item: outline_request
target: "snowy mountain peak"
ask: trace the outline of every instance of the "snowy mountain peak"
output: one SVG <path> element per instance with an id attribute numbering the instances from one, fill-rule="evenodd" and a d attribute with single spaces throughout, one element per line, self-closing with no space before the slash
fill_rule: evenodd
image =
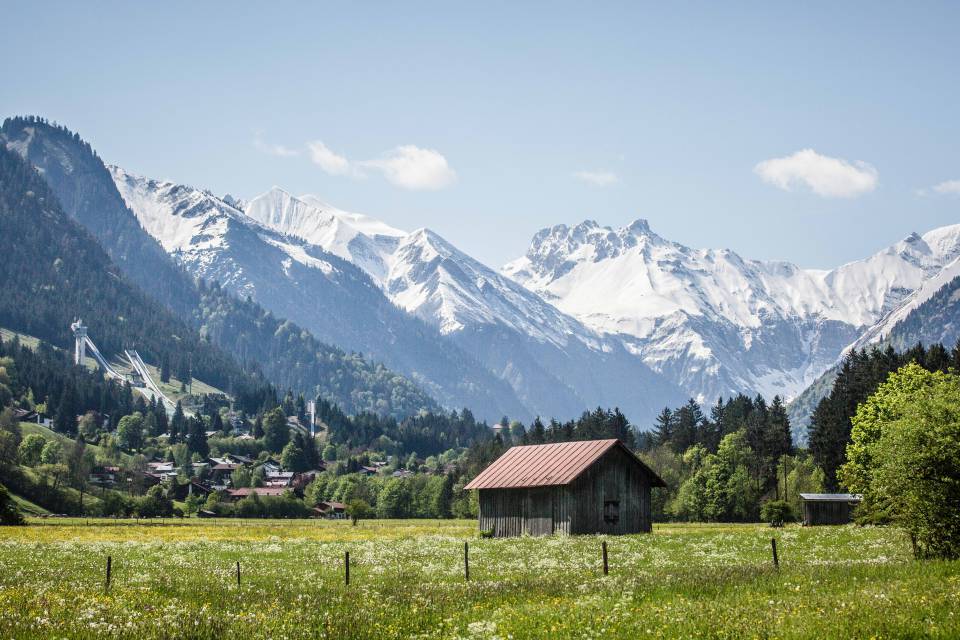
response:
<path id="1" fill-rule="evenodd" d="M 748 260 L 729 250 L 693 249 L 657 236 L 643 218 L 616 230 L 588 220 L 572 228 L 560 225 L 538 231 L 524 256 L 505 265 L 501 271 L 601 333 L 620 335 L 655 370 L 691 377 L 682 384 L 707 395 L 739 388 L 791 396 L 829 364 L 848 339 L 876 322 L 960 254 L 960 225 L 933 230 L 922 236 L 916 233 L 868 258 L 827 271 L 804 270 L 788 262 Z"/>
<path id="2" fill-rule="evenodd" d="M 207 191 L 167 181 L 146 178 L 109 164 L 108 169 L 121 195 L 146 231 L 160 242 L 167 252 L 201 252 L 222 246 L 231 221 L 242 221 L 245 217 L 241 211 Z"/>
<path id="3" fill-rule="evenodd" d="M 648 235 L 652 233 L 650 228 L 649 221 L 643 218 L 638 218 L 631 223 L 627 228 L 630 231 L 635 235 Z"/>

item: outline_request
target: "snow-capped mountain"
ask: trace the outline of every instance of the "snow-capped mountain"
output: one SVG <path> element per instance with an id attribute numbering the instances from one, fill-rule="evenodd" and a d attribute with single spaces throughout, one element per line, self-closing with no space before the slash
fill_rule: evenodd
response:
<path id="1" fill-rule="evenodd" d="M 597 404 L 616 404 L 646 422 L 660 402 L 680 400 L 680 393 L 619 344 L 605 339 L 515 282 L 465 255 L 433 232 L 423 229 L 408 234 L 371 218 L 337 209 L 311 196 L 297 198 L 277 187 L 244 203 L 190 187 L 143 178 L 116 167 L 110 169 L 120 193 L 146 229 L 194 275 L 218 281 L 305 326 L 326 341 L 369 354 L 417 380 L 449 407 L 469 406 L 485 418 L 496 419 L 502 414 L 530 419 L 535 414 L 569 417 Z"/>
<path id="2" fill-rule="evenodd" d="M 620 405 L 643 425 L 659 406 L 677 403 L 682 393 L 705 401 L 738 392 L 794 397 L 837 361 L 843 351 L 960 256 L 960 225 L 912 235 L 873 256 L 830 270 L 807 270 L 786 262 L 748 260 L 729 250 L 693 249 L 657 236 L 643 219 L 617 230 L 588 221 L 574 227 L 560 225 L 538 232 L 527 254 L 497 272 L 469 256 L 431 230 L 403 231 L 373 218 L 334 207 L 314 196 L 295 196 L 277 187 L 246 202 L 222 199 L 199 189 L 136 177 L 114 167 L 114 181 L 144 227 L 195 274 L 220 281 L 344 348 L 367 352 L 415 378 L 450 407 L 459 404 L 463 394 L 445 388 L 449 367 L 436 365 L 429 376 L 420 365 L 424 340 L 472 363 L 501 385 L 501 402 L 489 398 L 481 415 L 492 417 L 493 406 L 511 406 L 508 415 L 572 415 L 594 404 Z M 419 319 L 421 336 L 395 339 L 400 327 Z"/>
<path id="3" fill-rule="evenodd" d="M 367 216 L 335 209 L 314 196 L 295 197 L 276 188 L 249 201 L 244 211 L 257 222 L 289 236 L 300 237 L 350 261 L 365 270 L 394 304 L 434 327 L 500 377 L 509 382 L 533 414 L 571 416 L 595 404 L 618 405 L 644 420 L 652 416 L 660 403 L 680 396 L 678 389 L 660 379 L 616 340 L 610 341 L 511 280 L 469 256 L 428 228 L 406 233 Z"/>
<path id="4" fill-rule="evenodd" d="M 960 225 L 938 229 L 921 236 L 914 234 L 871 257 L 827 271 L 802 269 L 790 263 L 748 260 L 729 250 L 693 249 L 657 236 L 643 219 L 615 230 L 589 220 L 574 227 L 560 225 L 537 232 L 526 255 L 506 265 L 502 271 L 601 333 L 618 336 L 649 365 L 703 401 L 738 391 L 794 396 L 836 361 L 842 349 L 960 255 Z"/>
<path id="5" fill-rule="evenodd" d="M 324 204 L 314 196 L 295 197 L 277 188 L 251 200 L 244 212 L 258 222 L 278 232 L 303 239 L 351 262 L 365 270 L 396 305 L 439 328 L 443 334 L 452 334 L 472 325 L 501 323 L 526 335 L 563 347 L 573 338 L 598 349 L 603 341 L 598 335 L 515 282 L 472 258 L 429 229 L 419 229 L 411 233 L 403 232 L 366 216 L 344 212 Z"/>
<path id="6" fill-rule="evenodd" d="M 856 341 L 844 350 L 844 354 L 854 350 L 867 348 L 888 338 L 899 335 L 898 330 L 924 305 L 960 277 L 960 257 L 952 261 L 933 276 L 925 281 L 896 307 L 863 333 Z M 949 348 L 956 339 L 950 340 L 948 336 L 956 321 L 942 323 L 939 329 L 940 333 L 934 337 L 926 336 L 917 339 L 925 343 L 946 341 Z"/>
<path id="7" fill-rule="evenodd" d="M 394 306 L 365 272 L 351 263 L 297 237 L 283 234 L 256 221 L 237 208 L 244 203 L 231 199 L 232 204 L 208 192 L 188 186 L 141 177 L 112 166 L 109 170 L 122 197 L 145 229 L 194 276 L 217 281 L 238 294 L 252 298 L 277 315 L 289 319 L 308 329 L 320 340 L 367 355 L 410 377 L 447 407 L 470 407 L 481 417 L 507 414 L 525 417 L 527 410 L 510 387 L 429 327 Z"/>
<path id="8" fill-rule="evenodd" d="M 846 347 L 833 365 L 799 395 L 789 408 L 791 422 L 794 428 L 794 437 L 796 442 L 806 442 L 806 430 L 817 404 L 830 393 L 843 359 L 852 351 L 867 350 L 889 346 L 902 352 L 919 343 L 927 346 L 937 343 L 943 344 L 948 350 L 960 341 L 960 258 L 956 258 L 936 274 L 927 280 L 897 306 L 861 334 L 856 341 Z M 949 232 L 949 227 L 934 231 Z M 934 235 L 949 236 L 948 232 Z"/>

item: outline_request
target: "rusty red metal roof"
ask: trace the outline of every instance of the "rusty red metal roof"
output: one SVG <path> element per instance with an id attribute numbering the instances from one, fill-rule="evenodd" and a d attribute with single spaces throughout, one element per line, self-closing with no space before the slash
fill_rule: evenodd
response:
<path id="1" fill-rule="evenodd" d="M 466 485 L 465 489 L 519 488 L 566 485 L 572 482 L 612 448 L 620 447 L 650 475 L 652 486 L 666 486 L 662 479 L 637 457 L 618 439 L 567 442 L 539 445 L 514 446 Z"/>

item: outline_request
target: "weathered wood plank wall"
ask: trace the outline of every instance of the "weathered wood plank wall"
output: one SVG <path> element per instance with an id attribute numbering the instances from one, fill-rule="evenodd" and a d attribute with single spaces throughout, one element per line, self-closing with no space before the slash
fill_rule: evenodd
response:
<path id="1" fill-rule="evenodd" d="M 650 531 L 652 526 L 649 478 L 625 452 L 616 447 L 604 455 L 576 480 L 568 486 L 539 487 L 516 489 L 480 489 L 480 530 L 491 531 L 497 537 L 528 535 L 549 535 L 554 533 L 577 534 L 624 534 Z M 609 503 L 616 503 L 616 521 L 612 522 L 604 519 L 605 507 Z"/>

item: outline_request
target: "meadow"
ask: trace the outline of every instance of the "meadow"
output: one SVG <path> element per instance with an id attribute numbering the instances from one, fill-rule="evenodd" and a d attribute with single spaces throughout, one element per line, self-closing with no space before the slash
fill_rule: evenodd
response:
<path id="1" fill-rule="evenodd" d="M 771 528 L 760 525 L 660 525 L 649 535 L 604 538 L 600 536 L 506 539 L 478 539 L 475 521 L 363 521 L 355 528 L 345 521 L 182 521 L 138 523 L 112 520 L 33 520 L 29 527 L 0 529 L 0 638 L 478 638 L 839 638 L 960 637 L 960 562 L 914 562 L 905 533 L 888 527 Z M 610 574 L 603 576 L 600 544 L 607 540 Z M 464 578 L 463 542 L 470 544 L 470 581 Z M 777 538 L 780 568 L 773 568 L 769 538 Z M 344 582 L 344 551 L 351 552 L 350 585 Z M 112 585 L 105 590 L 106 556 L 112 557 Z M 239 587 L 236 576 L 236 562 L 242 567 Z"/>

